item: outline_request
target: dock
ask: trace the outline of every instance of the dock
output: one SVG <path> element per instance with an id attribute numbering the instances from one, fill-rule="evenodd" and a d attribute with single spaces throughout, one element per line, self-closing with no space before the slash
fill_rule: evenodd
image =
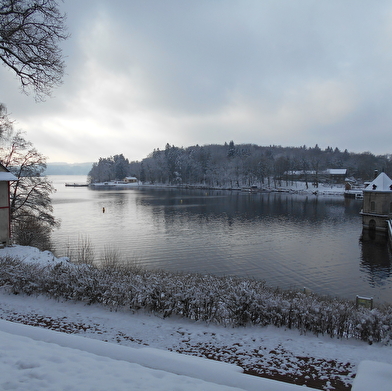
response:
<path id="1" fill-rule="evenodd" d="M 363 199 L 363 190 L 346 190 L 344 191 L 344 195 L 346 198 Z"/>
<path id="2" fill-rule="evenodd" d="M 65 186 L 68 187 L 88 187 L 88 184 L 86 183 L 65 183 Z"/>

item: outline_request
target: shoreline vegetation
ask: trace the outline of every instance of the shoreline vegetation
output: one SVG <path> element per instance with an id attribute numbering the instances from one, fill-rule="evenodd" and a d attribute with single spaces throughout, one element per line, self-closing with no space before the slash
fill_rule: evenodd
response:
<path id="1" fill-rule="evenodd" d="M 185 148 L 167 144 L 164 150 L 156 149 L 141 161 L 131 161 L 122 154 L 101 158 L 93 164 L 88 176 L 91 183 L 100 182 L 108 182 L 130 177 L 136 178 L 142 183 L 180 185 L 205 185 L 209 188 L 239 188 L 256 186 L 263 188 L 279 187 L 283 184 L 287 186 L 298 180 L 305 181 L 309 188 L 314 184 L 316 188 L 321 184 L 344 184 L 348 181 L 353 184 L 361 184 L 374 177 L 375 170 L 385 171 L 387 175 L 391 175 L 391 160 L 389 155 L 381 156 L 375 156 L 369 152 L 360 154 L 343 151 L 329 147 L 324 150 L 320 149 L 317 144 L 312 148 L 304 146 L 298 147 L 284 147 L 275 145 L 265 146 L 260 146 L 253 144 L 235 144 L 231 141 L 222 145 L 214 144 L 201 146 L 197 145 L 191 146 Z"/>
<path id="2" fill-rule="evenodd" d="M 295 290 L 285 290 L 269 287 L 263 281 L 232 276 L 219 277 L 207 274 L 185 273 L 172 273 L 160 270 L 147 270 L 137 266 L 137 260 L 129 264 L 122 263 L 115 250 L 106 249 L 101 265 L 96 265 L 88 240 L 84 240 L 79 246 L 78 254 L 67 254 L 72 257 L 55 258 L 50 252 L 53 261 L 44 264 L 36 262 L 24 262 L 22 258 L 7 255 L 0 258 L 0 286 L 11 294 L 45 295 L 51 298 L 84 302 L 88 304 L 101 304 L 112 310 L 127 308 L 131 311 L 144 311 L 164 317 L 179 316 L 187 319 L 231 327 L 257 326 L 264 327 L 270 325 L 291 329 L 297 329 L 303 334 L 325 335 L 335 338 L 357 339 L 371 344 L 375 342 L 389 345 L 392 340 L 392 306 L 385 304 L 369 309 L 361 306 L 357 307 L 355 302 L 345 299 L 317 295 L 311 292 Z"/>

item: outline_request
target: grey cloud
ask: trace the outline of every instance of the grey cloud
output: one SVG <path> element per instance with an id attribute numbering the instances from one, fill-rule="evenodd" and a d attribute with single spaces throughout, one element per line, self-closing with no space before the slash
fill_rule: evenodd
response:
<path id="1" fill-rule="evenodd" d="M 90 141 L 91 156 L 79 160 L 90 160 L 122 151 L 114 150 L 119 140 L 123 139 L 133 158 L 142 158 L 154 148 L 163 147 L 166 142 L 183 145 L 230 141 L 289 145 L 328 145 L 355 150 L 371 150 L 377 153 L 386 153 L 390 147 L 384 141 L 390 121 L 392 38 L 392 7 L 388 1 L 381 0 L 376 3 L 358 0 L 320 2 L 307 0 L 298 1 L 268 0 L 262 1 L 206 0 L 196 1 L 170 0 L 122 1 L 86 0 L 78 3 L 64 2 L 71 38 L 63 45 L 68 67 L 63 86 L 54 92 L 55 98 L 37 106 L 30 97 L 20 96 L 16 83 L 9 75 L 3 79 L 4 70 L 0 70 L 0 88 L 12 92 L 1 99 L 29 131 L 49 135 L 53 130 L 44 127 L 62 123 L 58 130 L 73 135 L 72 143 L 65 143 L 73 162 L 80 145 Z M 53 145 L 53 152 L 61 149 L 48 137 L 36 137 L 40 145 Z M 95 127 L 95 139 L 91 139 L 93 133 L 86 126 Z M 370 130 L 373 134 L 372 140 L 366 140 Z"/>

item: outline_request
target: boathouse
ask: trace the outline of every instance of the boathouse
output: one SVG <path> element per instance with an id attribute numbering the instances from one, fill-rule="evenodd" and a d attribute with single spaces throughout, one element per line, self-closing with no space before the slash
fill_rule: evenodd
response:
<path id="1" fill-rule="evenodd" d="M 363 208 L 361 212 L 363 225 L 363 228 L 375 231 L 387 232 L 388 224 L 388 220 L 392 218 L 392 181 L 383 171 L 371 182 L 368 185 L 363 191 Z"/>
<path id="2" fill-rule="evenodd" d="M 124 180 L 125 183 L 137 183 L 138 181 L 136 177 L 128 176 L 129 177 L 125 177 Z"/>
<path id="3" fill-rule="evenodd" d="M 3 247 L 9 245 L 11 236 L 10 211 L 10 182 L 18 179 L 11 173 L 0 163 L 0 247 Z"/>

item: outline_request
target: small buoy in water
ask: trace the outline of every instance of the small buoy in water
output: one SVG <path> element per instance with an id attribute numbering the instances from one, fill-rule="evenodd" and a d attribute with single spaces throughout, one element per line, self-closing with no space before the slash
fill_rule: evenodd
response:
<path id="1" fill-rule="evenodd" d="M 103 207 L 102 210 L 103 213 L 105 213 L 105 207 Z"/>

